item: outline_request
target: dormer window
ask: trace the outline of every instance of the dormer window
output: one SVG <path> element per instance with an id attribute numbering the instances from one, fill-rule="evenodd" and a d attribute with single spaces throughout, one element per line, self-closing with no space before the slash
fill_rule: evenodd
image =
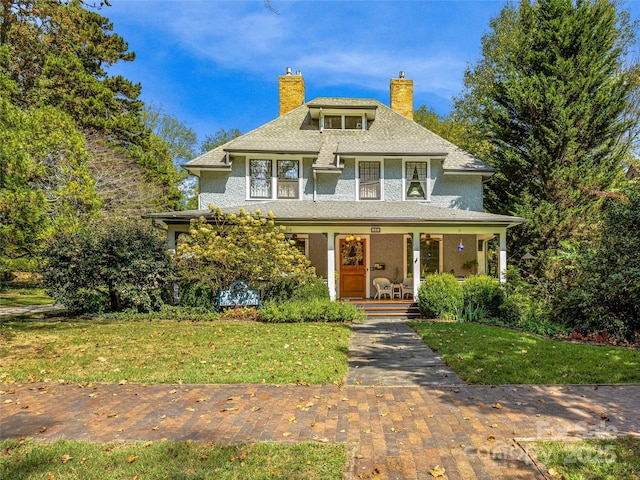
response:
<path id="1" fill-rule="evenodd" d="M 358 115 L 341 115 L 327 114 L 325 115 L 321 115 L 320 120 L 320 129 L 347 130 L 366 130 L 366 114 Z"/>
<path id="2" fill-rule="evenodd" d="M 360 116 L 344 115 L 344 129 L 362 129 L 364 124 L 365 116 Z"/>
<path id="3" fill-rule="evenodd" d="M 338 115 L 328 115 L 324 116 L 324 123 L 323 127 L 326 129 L 342 129 L 342 117 Z"/>
<path id="4" fill-rule="evenodd" d="M 318 102 L 309 102 L 309 117 L 312 125 L 317 127 L 320 131 L 327 130 L 358 130 L 365 131 L 371 129 L 375 120 L 378 107 L 378 102 L 373 100 L 361 99 L 350 99 L 346 100 L 338 99 L 319 99 Z"/>

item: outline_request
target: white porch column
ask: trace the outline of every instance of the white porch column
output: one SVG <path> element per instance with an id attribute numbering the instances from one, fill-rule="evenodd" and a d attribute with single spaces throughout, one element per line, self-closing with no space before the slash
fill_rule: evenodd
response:
<path id="1" fill-rule="evenodd" d="M 413 277 L 414 275 L 413 284 L 413 295 L 414 301 L 417 301 L 418 290 L 421 282 L 421 276 L 420 253 L 420 237 L 421 235 L 419 231 L 411 231 L 413 242 Z"/>
<path id="2" fill-rule="evenodd" d="M 336 300 L 337 296 L 336 290 L 335 273 L 335 232 L 333 231 L 326 232 L 327 240 L 327 282 L 331 300 Z"/>
<path id="3" fill-rule="evenodd" d="M 170 226 L 169 226 L 167 230 L 167 249 L 170 251 L 176 252 L 177 245 L 176 244 L 176 231 L 174 227 Z"/>
<path id="4" fill-rule="evenodd" d="M 499 233 L 500 246 L 499 263 L 499 278 L 501 283 L 506 283 L 507 256 L 506 233 L 506 228 Z"/>

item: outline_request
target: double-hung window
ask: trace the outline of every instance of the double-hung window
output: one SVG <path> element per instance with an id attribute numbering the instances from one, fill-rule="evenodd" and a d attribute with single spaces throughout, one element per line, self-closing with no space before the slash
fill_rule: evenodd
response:
<path id="1" fill-rule="evenodd" d="M 251 159 L 249 163 L 249 198 L 254 199 L 299 199 L 299 161 L 295 160 L 281 160 L 273 161 L 269 159 Z"/>
<path id="2" fill-rule="evenodd" d="M 405 162 L 405 198 L 408 200 L 424 200 L 428 199 L 427 194 L 428 166 L 428 162 Z"/>
<path id="3" fill-rule="evenodd" d="M 359 200 L 381 200 L 381 163 L 377 161 L 363 161 L 358 163 L 359 179 Z"/>
<path id="4" fill-rule="evenodd" d="M 282 199 L 297 199 L 299 196 L 299 162 L 295 160 L 277 160 L 277 198 Z"/>
<path id="5" fill-rule="evenodd" d="M 272 199 L 272 161 L 265 159 L 250 159 L 250 198 Z"/>

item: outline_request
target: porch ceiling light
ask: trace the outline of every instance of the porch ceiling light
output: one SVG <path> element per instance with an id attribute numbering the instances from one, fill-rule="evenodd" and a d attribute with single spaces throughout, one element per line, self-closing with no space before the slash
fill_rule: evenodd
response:
<path id="1" fill-rule="evenodd" d="M 460 242 L 458 246 L 458 250 L 459 252 L 463 252 L 464 250 L 464 246 L 462 242 L 462 240 L 460 240 Z"/>

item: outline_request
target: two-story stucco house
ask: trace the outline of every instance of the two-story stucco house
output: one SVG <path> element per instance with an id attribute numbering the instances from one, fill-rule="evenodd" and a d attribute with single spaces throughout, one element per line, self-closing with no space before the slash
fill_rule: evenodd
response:
<path id="1" fill-rule="evenodd" d="M 488 273 L 490 254 L 497 265 L 496 272 L 503 280 L 507 256 L 505 236 L 507 228 L 522 223 L 525 219 L 483 212 L 483 182 L 495 172 L 491 167 L 413 121 L 413 81 L 400 76 L 390 82 L 390 107 L 372 99 L 352 98 L 317 98 L 305 102 L 304 78 L 287 68 L 287 74 L 280 77 L 280 117 L 190 161 L 184 167 L 199 179 L 199 210 L 153 214 L 148 216 L 167 226 L 169 249 L 175 249 L 179 233 L 188 231 L 190 219 L 208 215 L 208 205 L 220 206 L 225 213 L 237 213 L 241 206 L 251 213 L 258 209 L 265 215 L 270 210 L 311 261 L 319 275 L 326 279 L 332 298 L 368 298 L 375 295 L 373 279 L 383 276 L 392 280 L 411 279 L 415 299 L 420 279 L 428 272 L 451 272 L 460 277 L 473 273 Z"/>

